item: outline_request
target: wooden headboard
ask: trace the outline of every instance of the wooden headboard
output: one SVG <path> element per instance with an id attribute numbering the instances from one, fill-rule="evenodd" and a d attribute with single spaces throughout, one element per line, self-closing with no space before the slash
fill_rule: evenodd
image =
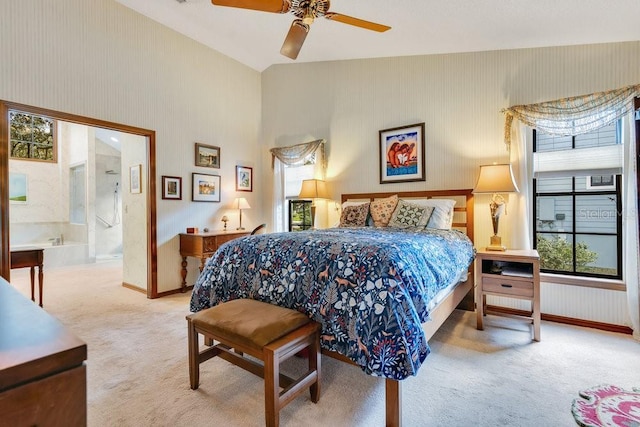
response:
<path id="1" fill-rule="evenodd" d="M 341 202 L 349 201 L 363 201 L 367 200 L 371 201 L 378 199 L 396 195 L 400 198 L 407 200 L 419 198 L 447 198 L 456 200 L 456 204 L 454 208 L 454 217 L 453 228 L 460 229 L 464 229 L 470 240 L 474 242 L 474 199 L 472 189 L 459 189 L 455 190 L 414 191 L 402 192 L 357 193 L 341 195 Z"/>

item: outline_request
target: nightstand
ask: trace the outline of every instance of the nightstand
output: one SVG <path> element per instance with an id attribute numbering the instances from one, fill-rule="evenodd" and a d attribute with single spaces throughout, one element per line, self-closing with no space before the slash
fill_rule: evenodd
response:
<path id="1" fill-rule="evenodd" d="M 181 291 L 185 293 L 187 286 L 186 287 L 187 268 L 187 257 L 192 256 L 200 259 L 199 271 L 203 271 L 204 266 L 207 258 L 214 254 L 217 249 L 223 244 L 234 239 L 250 235 L 251 231 L 241 230 L 227 231 L 215 231 L 207 233 L 188 234 L 184 233 L 180 233 L 180 253 L 182 257 L 182 264 L 181 275 L 182 279 L 181 286 Z"/>
<path id="2" fill-rule="evenodd" d="M 540 290 L 539 255 L 536 250 L 516 250 L 496 251 L 478 250 L 476 258 L 476 271 L 478 276 L 476 292 L 477 329 L 483 330 L 483 317 L 487 313 L 486 300 L 486 295 L 493 295 L 527 300 L 531 301 L 531 310 L 529 315 L 521 316 L 513 313 L 513 317 L 518 317 L 531 319 L 533 324 L 533 335 L 535 341 L 540 341 Z M 499 313 L 491 310 L 490 314 L 511 316 L 511 314 Z"/>

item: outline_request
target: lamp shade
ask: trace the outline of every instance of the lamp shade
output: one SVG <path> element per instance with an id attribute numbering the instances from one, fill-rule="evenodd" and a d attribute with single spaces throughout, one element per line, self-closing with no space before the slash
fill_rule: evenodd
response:
<path id="1" fill-rule="evenodd" d="M 325 199 L 329 198 L 328 192 L 326 188 L 326 184 L 325 181 L 316 179 L 306 179 L 308 180 L 303 180 L 301 190 L 298 197 L 308 199 L 313 199 L 320 198 Z"/>
<path id="2" fill-rule="evenodd" d="M 473 192 L 476 193 L 502 193 L 517 192 L 519 191 L 515 182 L 510 164 L 495 164 L 493 165 L 488 165 L 480 166 L 480 174 Z"/>
<path id="3" fill-rule="evenodd" d="M 249 209 L 251 208 L 246 198 L 240 197 L 242 198 L 236 198 L 233 203 L 233 207 L 237 209 Z"/>

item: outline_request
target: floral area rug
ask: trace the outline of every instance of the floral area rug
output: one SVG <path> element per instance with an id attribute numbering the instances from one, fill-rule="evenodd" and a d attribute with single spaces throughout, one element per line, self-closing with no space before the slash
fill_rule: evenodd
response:
<path id="1" fill-rule="evenodd" d="M 578 425 L 585 427 L 640 427 L 640 388 L 634 388 L 633 392 L 627 391 L 613 385 L 601 385 L 579 392 L 579 395 L 584 399 L 574 399 L 572 406 L 572 413 Z"/>

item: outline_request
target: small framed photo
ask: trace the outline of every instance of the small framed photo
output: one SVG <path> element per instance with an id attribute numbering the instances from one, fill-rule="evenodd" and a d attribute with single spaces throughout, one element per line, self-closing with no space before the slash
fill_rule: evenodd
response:
<path id="1" fill-rule="evenodd" d="M 195 143 L 195 165 L 197 166 L 215 168 L 220 168 L 220 148 L 215 146 L 207 145 L 199 143 Z"/>
<path id="2" fill-rule="evenodd" d="M 382 130 L 379 131 L 380 175 L 380 184 L 404 182 L 425 181 L 425 139 L 424 134 L 425 122 L 412 125 Z"/>
<path id="3" fill-rule="evenodd" d="M 141 165 L 139 164 L 130 167 L 130 192 L 134 194 L 138 194 L 142 192 L 141 183 Z"/>
<path id="4" fill-rule="evenodd" d="M 196 173 L 192 173 L 192 201 L 215 202 L 220 202 L 221 188 L 221 177 L 217 175 L 213 175 Z"/>
<path id="5" fill-rule="evenodd" d="M 252 167 L 240 166 L 236 166 L 236 191 L 241 191 L 252 192 L 252 183 L 253 179 L 252 174 Z"/>
<path id="6" fill-rule="evenodd" d="M 177 200 L 182 200 L 182 177 L 166 176 L 162 176 L 162 199 Z"/>

